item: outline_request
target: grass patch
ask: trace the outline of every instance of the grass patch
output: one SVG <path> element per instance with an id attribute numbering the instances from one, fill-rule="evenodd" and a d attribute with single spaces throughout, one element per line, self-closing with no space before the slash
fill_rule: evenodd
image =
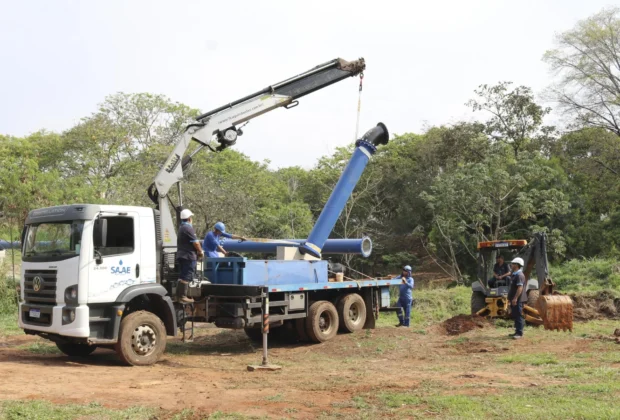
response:
<path id="1" fill-rule="evenodd" d="M 45 343 L 47 342 L 37 342 L 19 347 L 21 349 L 26 350 L 34 354 L 44 355 L 57 354 L 62 354 L 56 345 Z"/>
<path id="2" fill-rule="evenodd" d="M 18 327 L 17 320 L 17 313 L 12 313 L 10 314 L 0 314 L 0 337 L 6 337 L 4 336 L 14 335 L 22 333 L 22 330 Z"/>
<path id="3" fill-rule="evenodd" d="M 58 420 L 90 418 L 105 419 L 144 419 L 146 420 L 154 418 L 157 413 L 156 409 L 141 407 L 134 407 L 122 410 L 109 409 L 104 407 L 97 403 L 92 403 L 88 405 L 56 405 L 42 401 L 5 401 L 0 403 L 0 417 L 9 420 L 25 419 L 38 420 Z"/>
<path id="4" fill-rule="evenodd" d="M 235 413 L 226 413 L 219 411 L 217 411 L 204 418 L 211 420 L 239 420 L 252 419 L 265 418 L 263 417 L 251 417 L 245 416 L 241 414 Z"/>
<path id="5" fill-rule="evenodd" d="M 378 395 L 380 400 L 387 407 L 397 408 L 408 405 L 420 405 L 421 400 L 418 396 L 410 394 L 400 393 L 383 393 Z"/>
<path id="6" fill-rule="evenodd" d="M 615 418 L 620 417 L 620 407 L 617 403 L 615 394 L 620 383 L 598 383 L 596 384 L 577 384 L 566 386 L 542 386 L 531 392 L 525 392 L 523 388 L 505 388 L 499 391 L 477 395 L 460 395 L 457 389 L 432 390 L 416 389 L 409 392 L 384 392 L 374 396 L 369 396 L 370 404 L 366 411 L 381 412 L 393 417 L 419 418 L 433 416 L 451 419 L 508 418 L 531 419 L 568 418 L 590 419 Z"/>
<path id="7" fill-rule="evenodd" d="M 591 259 L 575 259 L 564 262 L 563 264 L 550 267 L 550 274 L 557 286 L 559 291 L 596 291 L 604 289 L 609 289 L 620 290 L 620 264 L 617 259 L 610 259 L 595 258 Z"/>
<path id="8" fill-rule="evenodd" d="M 501 363 L 522 363 L 531 365 L 536 366 L 548 365 L 553 364 L 558 364 L 558 361 L 555 355 L 548 353 L 534 353 L 530 354 L 517 354 L 498 357 L 497 361 Z"/>
<path id="9" fill-rule="evenodd" d="M 277 394 L 273 396 L 266 397 L 265 400 L 275 402 L 279 402 L 283 400 L 283 398 L 282 394 Z"/>
<path id="10" fill-rule="evenodd" d="M 470 313 L 470 309 L 471 289 L 469 287 L 459 286 L 448 289 L 415 289 L 413 293 L 414 300 L 414 304 L 411 312 L 410 325 L 415 328 L 416 332 L 422 334 L 426 333 L 419 328 L 436 322 L 440 322 L 457 315 Z M 391 314 L 386 313 L 380 317 L 377 325 L 381 327 L 391 326 L 395 325 L 398 321 L 396 313 Z M 397 297 L 393 292 L 398 289 L 393 288 L 392 293 L 392 305 L 394 307 Z"/>

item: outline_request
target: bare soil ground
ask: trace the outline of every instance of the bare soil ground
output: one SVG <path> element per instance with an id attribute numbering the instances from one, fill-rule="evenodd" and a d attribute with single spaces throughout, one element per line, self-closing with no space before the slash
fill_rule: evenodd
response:
<path id="1" fill-rule="evenodd" d="M 171 415 L 189 408 L 199 418 L 212 412 L 239 413 L 245 416 L 266 416 L 280 418 L 360 417 L 369 406 L 362 402 L 380 395 L 410 395 L 433 386 L 440 392 L 468 396 L 489 395 L 513 388 L 529 388 L 542 380 L 529 365 L 517 367 L 500 362 L 529 353 L 548 354 L 556 360 L 570 359 L 581 353 L 591 355 L 599 348 L 601 341 L 576 333 L 555 333 L 527 328 L 525 339 L 516 342 L 507 338 L 508 329 L 494 327 L 486 321 L 464 317 L 447 330 L 445 325 L 436 325 L 425 329 L 384 327 L 354 334 L 340 335 L 332 341 L 318 345 L 298 344 L 274 344 L 270 351 L 271 361 L 282 366 L 283 370 L 275 372 L 247 372 L 246 365 L 261 363 L 261 348 L 246 338 L 243 332 L 222 330 L 201 324 L 194 342 L 184 344 L 177 339 L 169 340 L 167 352 L 159 363 L 150 367 L 126 367 L 120 365 L 114 353 L 100 348 L 89 359 L 71 359 L 55 352 L 55 348 L 40 339 L 22 335 L 12 335 L 0 339 L 0 389 L 0 400 L 45 400 L 57 404 L 85 404 L 96 402 L 111 408 L 138 406 L 156 407 Z M 386 413 L 370 413 L 367 417 L 407 417 L 398 403 Z M 561 384 L 565 379 L 545 377 L 545 385 Z M 612 359 L 609 366 L 620 368 L 620 359 Z M 461 334 L 456 338 L 445 331 L 457 331 Z M 393 407 L 391 400 L 386 400 L 389 407 Z"/>

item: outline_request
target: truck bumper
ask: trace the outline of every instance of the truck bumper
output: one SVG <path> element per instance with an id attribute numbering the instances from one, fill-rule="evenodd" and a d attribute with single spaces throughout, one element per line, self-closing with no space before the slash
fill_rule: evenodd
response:
<path id="1" fill-rule="evenodd" d="M 63 309 L 69 309 L 65 306 L 49 306 L 20 303 L 19 308 L 18 326 L 23 329 L 61 335 L 62 336 L 81 338 L 88 338 L 90 333 L 89 322 L 89 308 L 85 304 L 71 309 L 75 310 L 75 317 L 74 321 L 63 324 Z M 38 311 L 39 317 L 31 316 L 31 310 L 34 310 L 33 315 Z"/>

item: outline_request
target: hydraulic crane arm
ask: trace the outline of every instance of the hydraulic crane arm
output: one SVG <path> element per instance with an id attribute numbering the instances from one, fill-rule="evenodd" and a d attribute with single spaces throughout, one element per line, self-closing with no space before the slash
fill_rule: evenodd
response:
<path id="1" fill-rule="evenodd" d="M 298 104 L 297 99 L 342 80 L 362 73 L 365 68 L 364 58 L 350 62 L 340 59 L 334 59 L 305 72 L 206 113 L 197 117 L 197 122 L 187 126 L 181 138 L 155 178 L 148 191 L 149 196 L 161 212 L 161 226 L 159 227 L 164 247 L 169 248 L 176 246 L 176 233 L 167 197 L 171 188 L 176 184 L 179 189 L 179 196 L 181 196 L 180 183 L 183 178 L 183 173 L 191 163 L 193 155 L 205 147 L 215 151 L 220 151 L 235 144 L 238 136 L 242 134 L 238 125 L 279 107 L 292 108 Z M 192 140 L 200 144 L 189 156 L 184 156 Z M 215 149 L 211 148 L 210 143 L 215 138 L 219 144 Z M 176 210 L 182 205 L 181 201 Z"/>

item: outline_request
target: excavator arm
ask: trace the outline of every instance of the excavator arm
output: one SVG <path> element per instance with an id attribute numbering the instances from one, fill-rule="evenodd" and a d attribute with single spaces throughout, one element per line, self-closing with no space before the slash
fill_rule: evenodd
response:
<path id="1" fill-rule="evenodd" d="M 243 134 L 239 125 L 272 110 L 282 107 L 289 109 L 298 105 L 299 98 L 347 78 L 361 74 L 365 68 L 364 58 L 349 62 L 338 58 L 315 67 L 305 72 L 198 116 L 196 122 L 187 126 L 182 136 L 158 173 L 148 191 L 148 195 L 160 211 L 161 219 L 158 228 L 163 247 L 168 252 L 174 252 L 176 245 L 176 229 L 172 217 L 172 209 L 178 214 L 182 205 L 181 183 L 184 173 L 191 164 L 192 157 L 205 147 L 213 151 L 220 151 L 235 144 L 238 137 Z M 178 189 L 180 202 L 175 206 L 168 198 L 169 190 L 176 185 Z M 184 156 L 193 141 L 200 145 L 189 155 Z M 217 142 L 217 147 L 212 147 L 213 139 Z"/>
<path id="2" fill-rule="evenodd" d="M 548 330 L 573 330 L 573 303 L 569 296 L 560 294 L 554 290 L 555 285 L 549 274 L 547 252 L 547 236 L 543 233 L 536 233 L 530 243 L 520 251 L 525 264 L 524 271 L 526 279 L 530 279 L 534 271 L 538 282 L 538 290 L 532 290 L 538 299 L 529 299 L 524 308 L 526 320 L 532 323 L 542 325 Z"/>

